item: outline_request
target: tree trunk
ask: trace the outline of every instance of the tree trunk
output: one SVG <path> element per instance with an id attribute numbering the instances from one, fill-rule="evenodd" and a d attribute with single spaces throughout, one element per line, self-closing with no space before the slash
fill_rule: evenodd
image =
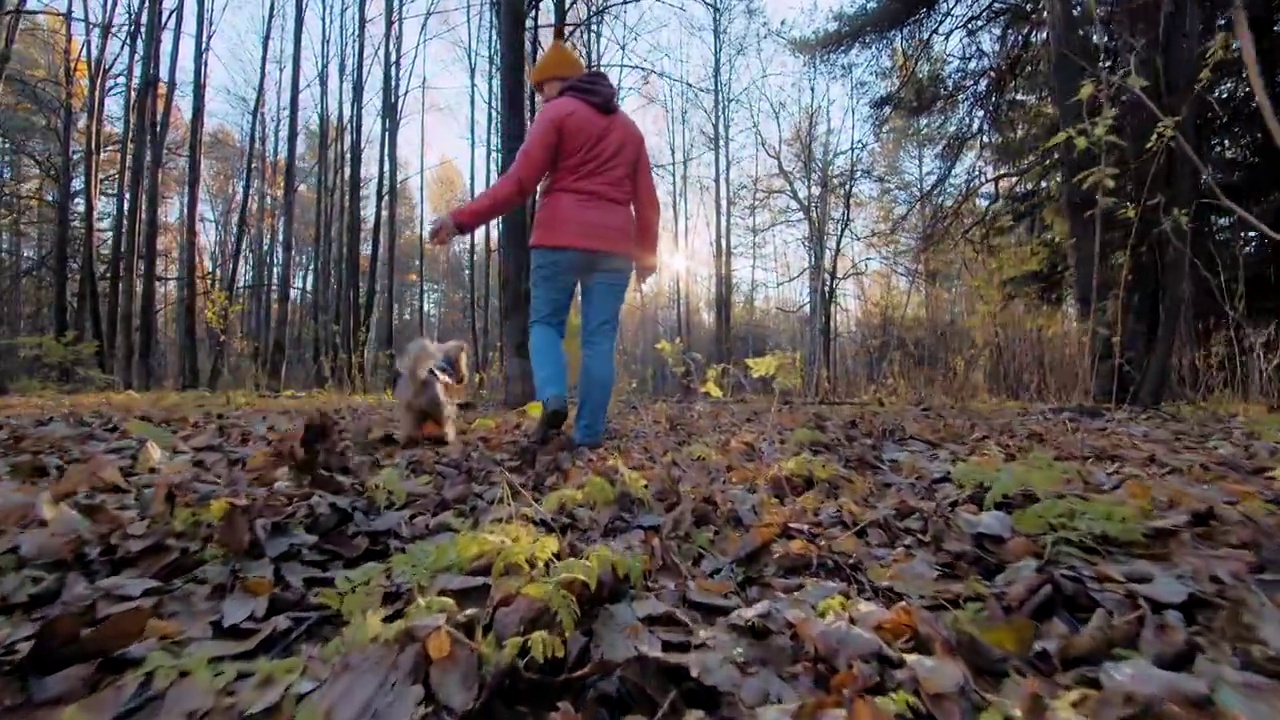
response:
<path id="1" fill-rule="evenodd" d="M 476 351 L 478 356 L 478 371 L 486 382 L 492 354 L 491 332 L 492 308 L 492 268 L 494 251 L 492 237 L 492 222 L 484 227 L 484 285 L 482 306 L 483 320 L 480 348 Z M 486 99 L 486 140 L 485 183 L 486 188 L 492 184 L 493 163 L 490 158 L 493 146 L 496 123 L 496 104 L 494 100 L 496 93 L 497 61 L 496 44 L 498 35 L 496 13 L 490 13 L 488 79 Z"/>
<path id="2" fill-rule="evenodd" d="M 276 0 L 269 0 L 266 17 L 258 80 L 249 128 L 245 166 L 242 180 L 240 204 L 238 210 L 230 269 L 226 276 L 218 304 L 220 312 L 217 321 L 211 325 L 211 333 L 214 337 L 214 347 L 207 386 L 216 390 L 222 377 L 226 348 L 226 343 L 234 300 L 239 268 L 247 230 L 249 201 L 254 168 L 254 155 L 259 127 L 260 110 L 263 103 L 270 43 L 276 7 Z"/>
<path id="3" fill-rule="evenodd" d="M 1153 239 L 1158 243 L 1160 296 L 1155 336 L 1148 351 L 1135 394 L 1137 404 L 1149 406 L 1159 405 L 1164 399 L 1172 370 L 1172 360 L 1184 318 L 1190 274 L 1190 261 L 1196 234 L 1189 230 L 1199 180 L 1194 165 L 1171 148 L 1161 159 L 1168 189 L 1164 228 Z M 1194 2 L 1166 2 L 1158 25 L 1161 75 L 1160 92 L 1164 115 L 1180 118 L 1178 133 L 1195 148 L 1196 89 L 1201 23 L 1199 5 Z"/>
<path id="4" fill-rule="evenodd" d="M 104 87 L 108 39 L 114 27 L 114 20 L 119 4 L 118 0 L 111 0 L 101 24 L 96 45 L 92 41 L 88 26 L 89 11 L 88 0 L 82 0 L 82 10 L 86 19 L 85 56 L 89 69 L 86 92 L 85 143 L 84 172 L 85 177 L 83 238 L 81 260 L 80 300 L 78 304 L 76 328 L 77 333 L 83 333 L 86 323 L 86 306 L 88 326 L 96 345 L 97 364 L 100 371 L 106 373 L 109 369 L 95 265 L 96 250 L 99 179 L 105 98 Z"/>
<path id="5" fill-rule="evenodd" d="M 185 0 L 178 0 L 177 8 L 171 16 L 174 22 L 173 37 L 170 52 L 163 111 L 157 122 L 158 82 L 153 87 L 153 97 L 149 107 L 148 124 L 152 132 L 145 206 L 143 273 L 140 297 L 137 385 L 144 390 L 152 389 L 155 378 L 155 350 L 158 325 L 157 304 L 157 272 L 162 172 L 165 157 L 165 147 L 171 120 L 174 100 L 178 56 L 181 42 Z M 158 77 L 159 63 L 159 42 L 153 54 L 154 72 Z"/>
<path id="6" fill-rule="evenodd" d="M 109 254 L 107 313 L 105 321 L 106 355 L 110 368 L 114 370 L 117 346 L 119 341 L 118 333 L 122 272 L 124 262 L 123 245 L 126 226 L 127 178 L 132 177 L 130 144 L 133 136 L 133 108 L 136 98 L 134 79 L 144 15 L 143 8 L 135 8 L 132 12 L 127 46 L 126 81 L 123 107 L 127 108 L 123 115 L 115 193 L 114 210 L 112 216 L 112 230 Z"/>
<path id="7" fill-rule="evenodd" d="M 263 202 L 260 217 L 268 218 L 267 208 L 269 204 L 269 222 L 263 221 L 264 232 L 269 225 L 270 238 L 261 256 L 261 263 L 256 267 L 255 302 L 253 313 L 254 341 L 254 368 L 266 385 L 270 386 L 268 365 L 272 340 L 271 301 L 275 276 L 275 261 L 281 238 L 281 204 L 279 196 L 281 186 L 280 169 L 280 143 L 284 116 L 282 99 L 284 91 L 284 61 L 283 49 L 279 49 L 276 80 L 274 84 L 276 90 L 272 142 L 269 165 L 264 163 L 260 192 Z M 263 144 L 265 154 L 265 136 Z"/>
<path id="8" fill-rule="evenodd" d="M 503 355 L 505 370 L 504 402 L 511 407 L 523 406 L 534 399 L 528 342 L 529 302 L 529 284 L 528 207 L 526 202 L 504 217 L 499 237 L 500 259 L 500 313 L 503 330 Z M 524 0 L 497 0 L 500 4 L 498 30 L 501 119 L 501 172 L 510 168 L 524 140 L 526 130 L 525 115 Z"/>
<path id="9" fill-rule="evenodd" d="M 66 25 L 63 49 L 61 81 L 63 85 L 60 112 L 58 183 L 53 260 L 54 283 L 53 314 L 53 325 L 55 340 L 60 343 L 67 342 L 70 331 L 68 298 L 70 265 L 72 182 L 73 164 L 72 160 L 74 125 L 73 93 L 76 80 L 74 76 L 75 60 L 72 49 L 75 35 L 71 26 L 72 12 L 72 0 L 67 0 L 64 21 Z M 70 369 L 63 362 L 58 370 L 61 382 L 69 381 Z"/>
<path id="10" fill-rule="evenodd" d="M 378 119 L 379 127 L 378 157 L 371 234 L 371 243 L 365 293 L 361 313 L 359 336 L 358 356 L 362 359 L 369 344 L 371 323 L 377 291 L 378 279 L 378 269 L 381 251 L 383 228 L 383 204 L 386 194 L 386 185 L 387 145 L 389 129 L 389 119 L 384 97 L 389 93 L 390 72 L 384 67 L 383 103 Z M 390 64 L 389 52 L 391 43 L 387 41 L 384 45 L 385 64 Z"/>
<path id="11" fill-rule="evenodd" d="M 390 189 L 387 206 L 386 234 L 387 240 L 385 290 L 381 337 L 378 346 L 382 359 L 381 371 L 385 379 L 385 388 L 390 389 L 394 381 L 394 365 L 393 350 L 395 319 L 396 275 L 396 257 L 398 246 L 398 211 L 399 189 L 398 166 L 398 136 L 400 129 L 401 105 L 401 57 L 403 45 L 403 20 L 398 9 L 403 0 L 387 0 L 385 8 L 386 19 L 384 27 L 387 37 L 383 44 L 391 45 L 390 38 L 393 20 L 395 27 L 395 42 L 394 53 L 387 52 L 386 58 L 394 60 L 386 63 L 392 77 L 389 96 L 384 96 L 384 104 L 389 105 L 388 128 L 388 185 Z"/>
<path id="12" fill-rule="evenodd" d="M 161 0 L 148 0 L 144 34 L 140 51 L 143 56 L 142 73 L 132 112 L 132 145 L 128 185 L 128 214 L 126 221 L 121 292 L 117 330 L 116 375 L 121 385 L 128 390 L 134 387 L 135 340 L 134 335 L 134 307 L 137 294 L 137 267 L 143 203 L 143 193 L 149 140 L 152 133 L 153 110 L 157 99 L 160 20 Z"/>
<path id="13" fill-rule="evenodd" d="M 1088 218 L 1097 205 L 1076 179 L 1093 163 L 1090 153 L 1076 151 L 1073 143 L 1063 142 L 1058 147 L 1061 176 L 1059 184 L 1059 203 L 1070 233 L 1069 243 L 1074 273 L 1074 294 L 1079 318 L 1090 325 L 1089 352 L 1089 380 L 1095 402 L 1109 402 L 1112 397 L 1113 362 L 1106 299 L 1098 303 L 1097 298 L 1109 298 L 1110 285 L 1106 280 L 1108 274 L 1100 265 L 1100 233 L 1095 232 Z M 1075 130 L 1084 120 L 1084 104 L 1076 97 L 1085 78 L 1085 68 L 1081 63 L 1085 39 L 1072 0 L 1051 0 L 1047 6 L 1048 30 L 1050 49 L 1050 82 L 1053 100 L 1058 113 L 1060 131 Z"/>
<path id="14" fill-rule="evenodd" d="M 294 9 L 293 57 L 291 70 L 284 180 L 284 212 L 281 249 L 282 255 L 276 313 L 268 375 L 268 385 L 277 391 L 283 390 L 286 347 L 288 336 L 293 266 L 293 252 L 297 188 L 297 159 L 301 62 L 303 51 L 303 32 L 305 17 L 305 0 L 295 0 Z"/>
<path id="15" fill-rule="evenodd" d="M 470 233 L 468 237 L 468 268 L 470 333 L 473 352 L 480 353 L 479 323 L 478 318 L 479 296 L 477 290 L 477 247 L 475 233 Z M 477 109 L 478 83 L 472 82 L 469 87 L 468 102 L 468 125 L 469 131 L 468 164 L 468 197 L 475 197 L 476 190 L 477 140 Z M 482 24 L 469 7 L 465 12 L 466 61 L 469 74 L 473 78 L 477 77 L 480 48 L 479 43 Z"/>
<path id="16" fill-rule="evenodd" d="M 10 0 L 0 0 L 0 91 L 2 91 L 7 70 L 12 58 L 12 50 L 16 43 L 21 22 L 26 10 L 27 0 L 16 0 L 11 7 Z"/>
<path id="17" fill-rule="evenodd" d="M 343 317 L 343 335 L 344 367 L 350 387 L 355 387 L 358 371 L 361 366 L 357 358 L 360 350 L 358 334 L 360 330 L 358 317 L 360 293 L 359 282 L 360 239 L 362 229 L 361 190 L 363 131 L 363 113 L 359 111 L 364 101 L 367 0 L 355 0 L 357 8 L 356 37 L 356 55 L 353 67 L 354 77 L 351 102 L 352 107 L 351 122 L 346 228 L 345 290 L 347 294 L 344 300 L 347 310 Z"/>
<path id="18" fill-rule="evenodd" d="M 329 385 L 328 363 L 325 355 L 328 313 L 327 308 L 330 270 L 328 225 L 332 220 L 332 199 L 330 193 L 329 162 L 331 150 L 328 99 L 330 48 L 330 6 L 327 0 L 322 0 L 320 66 L 318 179 L 315 191 L 315 214 L 313 232 L 313 250 L 316 266 L 313 276 L 312 321 L 312 344 L 313 382 L 316 387 L 325 388 Z"/>
<path id="19" fill-rule="evenodd" d="M 193 389 L 199 386 L 199 354 L 197 338 L 197 274 L 199 201 L 205 104 L 207 59 L 206 55 L 208 0 L 195 0 L 196 18 L 191 114 L 189 130 L 186 205 L 178 296 L 180 317 L 178 351 L 181 389 Z"/>

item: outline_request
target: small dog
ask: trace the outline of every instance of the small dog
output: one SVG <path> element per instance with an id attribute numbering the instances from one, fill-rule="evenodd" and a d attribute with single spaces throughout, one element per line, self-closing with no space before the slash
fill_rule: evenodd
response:
<path id="1" fill-rule="evenodd" d="M 424 438 L 423 426 L 428 420 L 438 426 L 446 444 L 452 444 L 456 438 L 456 416 L 468 379 L 466 342 L 460 340 L 438 343 L 426 338 L 420 338 L 410 343 L 396 360 L 398 376 L 393 396 L 397 403 L 403 430 L 403 442 L 415 441 Z"/>

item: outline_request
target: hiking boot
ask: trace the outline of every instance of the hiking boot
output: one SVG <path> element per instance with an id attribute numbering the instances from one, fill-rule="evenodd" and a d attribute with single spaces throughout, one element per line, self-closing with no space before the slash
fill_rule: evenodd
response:
<path id="1" fill-rule="evenodd" d="M 586 442 L 581 442 L 571 439 L 571 446 L 573 449 L 592 450 L 600 449 L 604 446 L 604 442 L 601 440 Z"/>
<path id="2" fill-rule="evenodd" d="M 566 399 L 562 397 L 552 397 L 543 402 L 542 413 L 534 430 L 532 438 L 533 442 L 540 445 L 544 444 L 562 429 L 568 417 L 568 408 Z"/>

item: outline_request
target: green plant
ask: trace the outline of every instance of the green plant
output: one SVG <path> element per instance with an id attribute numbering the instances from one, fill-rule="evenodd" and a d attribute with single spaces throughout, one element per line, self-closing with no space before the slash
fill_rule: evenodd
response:
<path id="1" fill-rule="evenodd" d="M 580 487 L 570 487 L 560 488 L 549 493 L 542 502 L 542 509 L 549 515 L 568 508 L 586 505 L 595 508 L 605 507 L 615 502 L 617 496 L 617 492 L 613 485 L 605 478 L 592 474 L 585 479 Z"/>
<path id="2" fill-rule="evenodd" d="M 848 612 L 848 607 L 850 602 L 848 598 L 840 594 L 835 594 L 822 599 L 815 607 L 815 614 L 820 618 L 824 620 L 828 620 L 839 617 L 846 616 Z"/>
<path id="3" fill-rule="evenodd" d="M 795 351 L 774 351 L 765 355 L 745 359 L 750 377 L 758 379 L 771 379 L 776 397 L 781 391 L 798 391 L 803 385 L 803 372 L 800 354 Z"/>
<path id="4" fill-rule="evenodd" d="M 382 509 L 401 506 L 406 502 L 408 492 L 403 477 L 403 470 L 397 467 L 390 466 L 384 468 L 373 478 L 365 480 L 364 487 L 365 495 L 376 505 Z"/>
<path id="5" fill-rule="evenodd" d="M 652 502 L 647 480 L 640 472 L 630 468 L 624 464 L 621 458 L 615 458 L 615 464 L 619 472 L 618 488 L 625 491 L 648 507 Z"/>
<path id="6" fill-rule="evenodd" d="M 1110 497 L 1093 497 L 1064 496 L 1047 498 L 1012 514 L 1014 529 L 1028 535 L 1042 535 L 1051 534 L 1070 541 L 1095 543 L 1104 541 L 1119 542 L 1138 542 L 1145 536 L 1142 524 L 1144 513 L 1142 509 L 1118 499 Z"/>
<path id="7" fill-rule="evenodd" d="M 999 502 L 1024 489 L 1028 489 L 1040 496 L 1061 490 L 1069 477 L 1077 472 L 1072 466 L 1056 461 L 1048 454 L 1036 451 L 1026 458 L 1007 463 L 995 458 L 978 458 L 965 461 L 952 468 L 951 477 L 958 487 L 967 492 L 987 488 L 984 504 L 987 510 L 993 509 Z"/>
<path id="8" fill-rule="evenodd" d="M 799 479 L 805 479 L 810 478 L 817 481 L 825 481 L 841 475 L 841 470 L 827 459 L 805 453 L 788 458 L 780 463 L 779 470 L 784 474 Z"/>

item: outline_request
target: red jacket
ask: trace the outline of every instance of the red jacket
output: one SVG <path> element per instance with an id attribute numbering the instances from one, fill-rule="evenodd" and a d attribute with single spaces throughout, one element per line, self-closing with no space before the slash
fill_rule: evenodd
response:
<path id="1" fill-rule="evenodd" d="M 660 207 L 644 138 L 636 124 L 618 108 L 615 89 L 605 74 L 592 71 L 566 84 L 560 95 L 546 103 L 538 113 L 512 166 L 489 188 L 449 216 L 461 234 L 467 234 L 516 208 L 537 190 L 544 177 L 530 239 L 531 247 L 571 248 L 633 255 L 638 264 L 655 265 Z"/>

